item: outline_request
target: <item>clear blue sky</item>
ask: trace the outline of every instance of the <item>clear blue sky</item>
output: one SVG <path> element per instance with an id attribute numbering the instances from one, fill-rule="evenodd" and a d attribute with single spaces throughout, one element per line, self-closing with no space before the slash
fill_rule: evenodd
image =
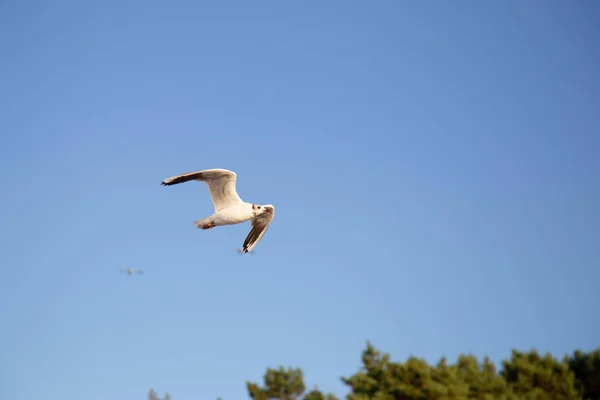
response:
<path id="1" fill-rule="evenodd" d="M 303 368 L 308 386 L 345 395 L 339 376 L 356 373 L 367 339 L 399 361 L 414 353 L 432 362 L 467 351 L 499 361 L 514 348 L 550 351 L 559 356 L 578 348 L 589 350 L 600 345 L 599 273 L 600 245 L 600 7 L 596 1 L 376 1 L 199 2 L 191 1 L 9 2 L 0 5 L 0 66 L 1 266 L 0 397 L 23 400 L 144 399 L 150 386 L 178 400 L 246 399 L 245 380 L 261 381 L 266 368 L 287 365 Z M 160 180 L 175 174 L 206 168 L 227 168 L 238 172 L 238 190 L 245 201 L 275 204 L 277 217 L 253 255 L 236 255 L 249 229 L 248 224 L 202 232 L 192 222 L 213 212 L 207 189 L 201 182 L 163 188 Z M 147 274 L 129 278 L 119 268 L 141 267 Z"/>

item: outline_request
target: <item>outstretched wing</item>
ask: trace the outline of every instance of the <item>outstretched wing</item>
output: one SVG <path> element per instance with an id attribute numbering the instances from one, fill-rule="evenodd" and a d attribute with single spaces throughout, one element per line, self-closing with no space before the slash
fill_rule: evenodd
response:
<path id="1" fill-rule="evenodd" d="M 268 209 L 272 212 L 265 212 L 253 218 L 251 221 L 252 228 L 245 240 L 242 247 L 242 252 L 247 253 L 251 251 L 258 243 L 262 239 L 274 217 L 274 207 L 269 205 L 264 207 Z"/>
<path id="2" fill-rule="evenodd" d="M 208 186 L 212 201 L 216 212 L 243 202 L 237 193 L 236 188 L 236 174 L 232 171 L 221 169 L 209 169 L 177 175 L 163 180 L 161 184 L 164 186 L 168 186 L 186 182 L 192 180 L 205 182 Z"/>

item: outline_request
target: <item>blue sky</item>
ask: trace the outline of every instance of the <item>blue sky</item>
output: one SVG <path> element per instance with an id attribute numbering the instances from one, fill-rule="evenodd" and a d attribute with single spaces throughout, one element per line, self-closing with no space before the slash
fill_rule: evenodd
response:
<path id="1" fill-rule="evenodd" d="M 303 367 L 308 386 L 345 395 L 339 376 L 356 373 L 367 339 L 399 361 L 414 353 L 432 362 L 467 351 L 499 361 L 514 348 L 550 351 L 559 356 L 578 348 L 589 350 L 600 345 L 600 318 L 597 313 L 600 247 L 600 102 L 599 5 L 593 1 L 414 2 L 402 1 L 202 2 L 180 1 L 4 2 L 0 7 L 0 113 L 2 186 L 0 310 L 4 327 L 1 331 L 0 397 L 39 400 L 144 398 L 150 386 L 177 399 L 246 399 L 245 380 L 260 381 L 267 367 Z M 192 222 L 213 212 L 207 188 L 200 182 L 161 188 L 162 178 L 205 168 L 227 168 L 238 172 L 238 191 L 245 201 L 275 204 L 275 220 L 253 255 L 236 255 L 249 229 L 248 224 L 202 232 Z M 143 268 L 146 275 L 129 277 L 118 270 L 127 267 Z"/>

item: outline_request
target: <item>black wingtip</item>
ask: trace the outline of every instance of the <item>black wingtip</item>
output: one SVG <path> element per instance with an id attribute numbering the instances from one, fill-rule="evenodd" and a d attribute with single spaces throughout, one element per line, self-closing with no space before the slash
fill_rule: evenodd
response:
<path id="1" fill-rule="evenodd" d="M 249 252 L 247 247 L 243 248 L 240 248 L 236 249 L 239 254 L 241 255 L 245 254 L 249 254 L 254 255 L 256 252 L 254 250 L 250 251 Z"/>

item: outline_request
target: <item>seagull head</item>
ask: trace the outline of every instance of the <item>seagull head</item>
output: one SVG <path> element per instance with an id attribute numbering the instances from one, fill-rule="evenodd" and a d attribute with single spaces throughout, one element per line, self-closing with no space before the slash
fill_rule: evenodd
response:
<path id="1" fill-rule="evenodd" d="M 273 206 L 269 205 L 264 205 L 253 204 L 252 207 L 252 212 L 254 216 L 257 216 L 262 214 L 265 213 L 273 214 L 274 209 Z"/>

